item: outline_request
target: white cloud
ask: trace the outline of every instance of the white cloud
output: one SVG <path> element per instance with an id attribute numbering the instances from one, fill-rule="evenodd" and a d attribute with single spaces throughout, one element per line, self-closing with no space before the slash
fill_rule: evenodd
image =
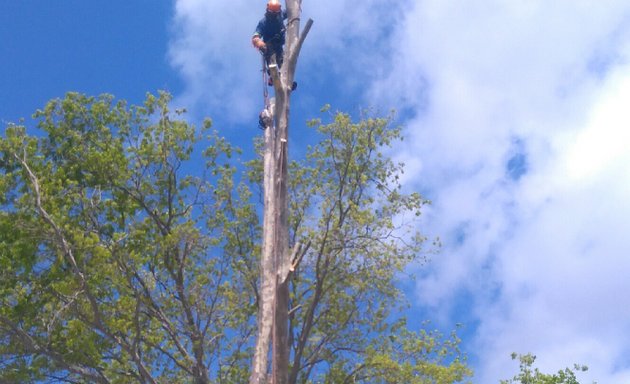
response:
<path id="1" fill-rule="evenodd" d="M 630 272 L 630 244 L 627 240 L 630 212 L 630 72 L 627 59 L 630 52 L 630 6 L 620 1 L 606 2 L 606 6 L 589 2 L 497 1 L 426 1 L 416 2 L 394 36 L 392 75 L 372 87 L 372 97 L 381 103 L 418 111 L 408 124 L 408 147 L 401 151 L 412 167 L 405 180 L 428 191 L 434 203 L 430 213 L 431 232 L 443 236 L 444 251 L 421 273 L 417 290 L 419 301 L 446 316 L 479 321 L 474 341 L 466 341 L 478 362 L 476 382 L 491 383 L 510 376 L 518 367 L 509 361 L 510 352 L 535 352 L 542 367 L 550 372 L 578 361 L 591 366 L 588 376 L 604 383 L 625 383 L 630 373 L 630 361 L 625 357 L 630 349 L 630 299 L 625 293 Z M 461 313 L 462 309 L 454 306 L 462 292 L 471 297 L 473 313 Z"/>
<path id="2" fill-rule="evenodd" d="M 586 127 L 575 136 L 567 149 L 564 166 L 570 181 L 588 180 L 618 164 L 623 164 L 623 160 L 628 160 L 630 137 L 630 109 L 627 104 L 630 99 L 630 76 L 627 72 L 618 74 L 608 80 L 606 89 L 602 96 L 602 100 L 597 104 L 589 117 L 589 121 Z M 618 175 L 621 181 L 629 175 L 623 173 Z"/>
<path id="3" fill-rule="evenodd" d="M 464 341 L 478 363 L 475 382 L 494 383 L 518 370 L 509 359 L 510 352 L 535 352 L 543 369 L 550 371 L 578 362 L 590 365 L 589 377 L 608 384 L 630 382 L 630 297 L 626 293 L 630 271 L 630 244 L 628 238 L 630 210 L 630 111 L 626 106 L 630 97 L 630 7 L 625 0 L 609 0 L 605 4 L 586 1 L 499 0 L 458 2 L 449 0 L 395 1 L 304 0 L 302 16 L 316 20 L 301 56 L 298 72 L 309 70 L 309 78 L 331 79 L 328 91 L 350 93 L 372 83 L 365 102 L 400 109 L 409 120 L 405 147 L 397 149 L 398 156 L 408 164 L 405 181 L 426 191 L 434 203 L 427 215 L 431 234 L 443 237 L 444 249 L 428 267 L 423 267 L 418 278 L 418 300 L 445 317 L 478 321 L 474 339 Z M 228 5 L 199 0 L 177 0 L 170 57 L 185 79 L 186 91 L 180 98 L 184 105 L 200 108 L 203 115 L 223 115 L 236 122 L 258 114 L 260 85 L 259 57 L 250 46 L 250 37 L 265 3 L 236 0 Z M 467 315 L 456 306 L 463 291 L 472 302 Z"/>
<path id="4" fill-rule="evenodd" d="M 197 0 L 176 0 L 172 30 L 174 35 L 171 40 L 169 54 L 172 65 L 179 70 L 185 85 L 185 92 L 178 96 L 177 104 L 185 105 L 201 116 L 216 116 L 223 115 L 228 121 L 242 122 L 256 116 L 261 104 L 260 99 L 254 96 L 262 93 L 260 57 L 251 45 L 251 36 L 258 20 L 264 12 L 264 3 L 258 7 L 252 7 L 250 2 L 243 0 L 233 1 L 228 4 L 224 2 Z"/>
<path id="5" fill-rule="evenodd" d="M 605 383 L 623 383 L 607 375 L 623 373 L 627 376 L 630 372 L 629 361 L 623 361 L 630 345 L 630 297 L 624 294 L 628 287 L 627 277 L 630 273 L 630 244 L 627 240 L 630 212 L 630 122 L 630 111 L 625 105 L 630 89 L 630 68 L 624 68 L 609 77 L 592 106 L 585 124 L 574 128 L 572 135 L 562 135 L 562 142 L 555 151 L 554 165 L 529 177 L 519 189 L 517 194 L 518 216 L 524 218 L 513 238 L 504 240 L 501 253 L 501 266 L 496 275 L 504 287 L 499 302 L 485 303 L 488 308 L 498 307 L 506 309 L 505 313 L 483 322 L 479 332 L 479 342 L 489 354 L 507 354 L 518 348 L 535 351 L 548 366 L 577 361 L 592 365 L 591 377 Z M 491 370 L 485 374 L 492 377 Z"/>

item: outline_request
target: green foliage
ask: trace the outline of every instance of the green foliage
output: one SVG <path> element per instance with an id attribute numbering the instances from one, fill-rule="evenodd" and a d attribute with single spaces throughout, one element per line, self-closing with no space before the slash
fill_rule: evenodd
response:
<path id="1" fill-rule="evenodd" d="M 30 136 L 24 126 L 8 125 L 0 144 L 0 382 L 181 383 L 238 383 L 247 382 L 257 312 L 260 241 L 259 208 L 250 188 L 263 178 L 259 159 L 238 170 L 235 157 L 240 152 L 212 131 L 209 119 L 200 130 L 183 121 L 179 112 L 169 111 L 170 94 L 149 95 L 142 106 L 128 106 L 110 96 L 90 97 L 70 92 L 64 99 L 53 100 L 35 114 L 40 132 Z M 292 383 L 456 383 L 470 375 L 455 334 L 448 337 L 420 329 L 412 333 L 398 313 L 405 302 L 395 283 L 407 264 L 418 259 L 425 238 L 416 233 L 415 218 L 427 202 L 416 193 L 405 194 L 397 181 L 404 167 L 391 161 L 386 153 L 400 138 L 400 128 L 392 127 L 390 119 L 368 118 L 356 123 L 346 114 L 334 114 L 330 123 L 313 122 L 322 138 L 303 161 L 290 164 L 290 207 L 291 241 L 311 241 L 311 246 L 291 278 L 291 311 Z"/>
<path id="2" fill-rule="evenodd" d="M 470 373 L 457 349 L 457 339 L 443 340 L 437 334 L 422 332 L 418 334 L 408 331 L 395 316 L 404 308 L 405 301 L 396 286 L 396 280 L 410 262 L 417 261 L 425 239 L 417 231 L 417 218 L 426 202 L 418 193 L 404 194 L 398 181 L 404 166 L 389 159 L 388 153 L 400 138 L 400 128 L 391 125 L 391 118 L 366 118 L 354 123 L 349 115 L 337 112 L 327 125 L 316 119 L 308 124 L 317 129 L 323 140 L 310 148 L 304 161 L 291 164 L 290 197 L 290 226 L 294 240 L 307 239 L 311 242 L 310 250 L 295 272 L 292 287 L 291 343 L 293 355 L 290 382 L 301 383 L 311 382 L 338 383 L 348 382 L 391 383 L 458 382 Z"/>
<path id="3" fill-rule="evenodd" d="M 204 136 L 168 110 L 169 94 L 149 95 L 143 106 L 130 108 L 107 95 L 96 98 L 71 93 L 61 100 L 53 100 L 35 114 L 41 134 L 29 137 L 24 127 L 9 126 L 0 144 L 2 160 L 1 187 L 4 191 L 0 219 L 0 330 L 0 382 L 25 382 L 55 378 L 110 383 L 152 382 L 148 376 L 158 377 L 163 383 L 204 379 L 210 367 L 219 367 L 215 379 L 233 377 L 247 368 L 246 341 L 234 343 L 232 337 L 251 334 L 255 303 L 252 295 L 244 294 L 253 282 L 258 222 L 245 187 L 235 186 L 230 158 L 235 149 L 215 134 Z M 184 176 L 181 168 L 190 160 L 197 142 L 206 145 L 207 178 Z"/>
<path id="4" fill-rule="evenodd" d="M 511 358 L 519 361 L 520 372 L 511 379 L 507 380 L 501 380 L 500 384 L 512 384 L 516 383 L 525 384 L 579 384 L 576 373 L 588 371 L 588 367 L 583 365 L 575 364 L 573 369 L 567 368 L 560 370 L 555 374 L 545 374 L 540 372 L 538 368 L 532 368 L 537 356 L 530 354 L 521 355 L 513 353 Z"/>

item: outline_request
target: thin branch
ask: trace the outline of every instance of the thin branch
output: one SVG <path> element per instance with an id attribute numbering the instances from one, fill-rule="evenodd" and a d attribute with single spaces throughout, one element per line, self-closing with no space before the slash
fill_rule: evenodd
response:
<path id="1" fill-rule="evenodd" d="M 311 245 L 311 241 L 309 240 L 305 246 L 303 247 L 302 248 L 300 243 L 296 243 L 293 253 L 291 257 L 292 263 L 290 268 L 290 272 L 293 272 L 298 268 L 301 261 L 307 252 Z"/>
<path id="2" fill-rule="evenodd" d="M 83 367 L 78 365 L 68 363 L 63 356 L 47 347 L 41 345 L 29 334 L 18 326 L 10 319 L 5 316 L 0 314 L 0 322 L 9 328 L 14 335 L 22 342 L 22 346 L 29 352 L 33 354 L 41 354 L 46 356 L 53 360 L 58 365 L 69 371 L 96 383 L 103 384 L 110 384 L 110 381 L 100 372 L 96 373 L 92 372 L 90 368 Z"/>
<path id="3" fill-rule="evenodd" d="M 84 274 L 79 267 L 71 247 L 60 228 L 49 213 L 43 208 L 41 190 L 38 179 L 26 161 L 26 152 L 23 159 L 14 154 L 14 156 L 24 168 L 27 173 L 35 194 L 36 208 L 46 223 L 51 226 L 60 245 L 64 254 L 70 263 L 73 271 L 79 282 L 90 304 L 94 318 L 92 323 L 94 327 L 113 340 L 125 350 L 129 354 L 139 370 L 143 379 L 150 383 L 157 383 L 144 365 L 136 351 L 127 343 L 119 337 L 113 334 L 107 329 L 103 320 L 103 315 L 99 307 L 98 302 L 90 290 Z"/>

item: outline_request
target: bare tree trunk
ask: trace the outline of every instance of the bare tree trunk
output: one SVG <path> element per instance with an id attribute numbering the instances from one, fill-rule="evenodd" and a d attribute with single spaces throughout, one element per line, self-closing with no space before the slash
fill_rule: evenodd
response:
<path id="1" fill-rule="evenodd" d="M 312 23 L 310 18 L 301 36 L 299 32 L 301 7 L 301 0 L 286 0 L 288 18 L 284 65 L 280 72 L 274 63 L 270 67 L 275 93 L 275 104 L 271 106 L 269 112 L 273 118 L 269 120 L 273 125 L 265 127 L 263 240 L 260 271 L 261 285 L 259 304 L 258 330 L 253 364 L 249 384 L 287 384 L 290 349 L 288 342 L 289 286 L 289 276 L 292 269 L 292 256 L 289 252 L 288 214 L 288 137 L 290 96 L 300 49 Z M 267 376 L 269 348 L 270 340 L 272 361 L 271 366 L 271 376 Z"/>
<path id="2" fill-rule="evenodd" d="M 266 123 L 270 123 L 265 127 L 264 140 L 264 156 L 263 160 L 264 172 L 263 185 L 264 201 L 263 224 L 263 234 L 260 265 L 260 271 L 261 287 L 259 295 L 258 327 L 254 359 L 250 380 L 250 384 L 262 384 L 267 383 L 268 357 L 274 318 L 275 279 L 271 278 L 275 270 L 274 244 L 275 236 L 275 220 L 276 202 L 274 198 L 276 194 L 274 168 L 275 170 L 275 132 L 272 120 L 267 120 Z M 272 98 L 269 112 L 273 113 L 275 102 Z"/>

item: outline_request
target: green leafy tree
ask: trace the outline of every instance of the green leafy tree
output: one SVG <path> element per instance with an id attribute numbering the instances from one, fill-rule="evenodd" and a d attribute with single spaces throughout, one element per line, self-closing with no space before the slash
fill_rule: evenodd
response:
<path id="1" fill-rule="evenodd" d="M 212 131 L 208 120 L 200 130 L 182 120 L 181 111 L 169 111 L 170 94 L 149 95 L 143 106 L 130 106 L 109 96 L 89 97 L 71 92 L 63 99 L 53 100 L 35 115 L 40 132 L 30 136 L 24 126 L 8 125 L 0 145 L 0 383 L 239 383 L 248 382 L 255 340 L 259 293 L 259 265 L 261 233 L 256 185 L 262 182 L 262 161 L 258 158 L 243 166 L 236 161 L 239 151 Z M 458 383 L 470 375 L 455 334 L 447 337 L 425 329 L 410 330 L 404 318 L 397 314 L 404 300 L 395 283 L 407 264 L 418 259 L 424 239 L 415 233 L 413 220 L 426 202 L 417 194 L 404 194 L 397 181 L 403 166 L 392 162 L 385 153 L 400 137 L 400 129 L 391 126 L 390 119 L 365 119 L 355 124 L 346 114 L 334 114 L 330 123 L 313 122 L 322 138 L 302 161 L 290 163 L 290 242 L 306 244 L 290 277 L 290 383 Z"/>
<path id="2" fill-rule="evenodd" d="M 435 333 L 410 333 L 403 320 L 391 321 L 393 313 L 402 309 L 403 299 L 394 282 L 405 266 L 419 257 L 425 239 L 416 230 L 416 219 L 426 201 L 417 193 L 403 194 L 399 180 L 404 165 L 393 162 L 383 151 L 401 140 L 399 127 L 392 126 L 390 118 L 367 118 L 354 123 L 348 114 L 336 113 L 331 116 L 331 123 L 324 124 L 318 119 L 309 123 L 317 129 L 323 140 L 311 147 L 304 161 L 292 163 L 290 184 L 291 213 L 289 227 L 293 242 L 306 239 L 310 242 L 309 251 L 294 272 L 291 287 L 289 339 L 292 355 L 289 377 L 289 383 L 307 383 L 312 379 L 326 383 L 393 383 L 458 382 L 469 373 L 456 348 L 457 340 L 444 341 Z"/>
<path id="3" fill-rule="evenodd" d="M 554 374 L 549 374 L 541 373 L 538 368 L 533 367 L 536 357 L 535 355 L 529 354 L 522 355 L 513 353 L 511 358 L 519 361 L 520 372 L 511 379 L 507 380 L 501 380 L 500 384 L 513 384 L 517 383 L 524 384 L 580 384 L 576 376 L 577 373 L 587 371 L 588 367 L 583 365 L 575 364 L 573 369 L 567 368 L 560 370 Z"/>
<path id="4" fill-rule="evenodd" d="M 195 143 L 202 138 L 190 124 L 172 120 L 167 106 L 171 96 L 164 94 L 149 96 L 143 106 L 130 108 L 108 96 L 93 98 L 71 93 L 64 100 L 54 100 L 36 114 L 42 134 L 28 137 L 23 126 L 9 126 L 0 144 L 2 155 L 2 211 L 0 215 L 0 338 L 0 382 L 29 382 L 39 380 L 106 383 L 210 382 L 209 371 L 213 368 L 216 381 L 240 382 L 246 372 L 245 343 L 253 328 L 249 322 L 255 307 L 253 296 L 245 294 L 253 283 L 253 276 L 257 219 L 246 189 L 234 187 L 234 168 L 227 163 L 234 149 L 217 135 L 209 135 L 204 158 L 208 163 L 206 178 L 183 176 L 180 168 L 190 159 Z"/>

